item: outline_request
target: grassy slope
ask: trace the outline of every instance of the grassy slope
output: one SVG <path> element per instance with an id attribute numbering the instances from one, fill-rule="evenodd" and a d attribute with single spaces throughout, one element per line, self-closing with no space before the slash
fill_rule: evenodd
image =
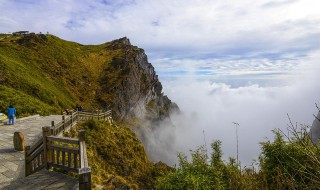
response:
<path id="1" fill-rule="evenodd" d="M 105 50 L 109 43 L 98 45 L 85 46 L 80 44 L 63 40 L 51 35 L 38 35 L 34 36 L 30 39 L 8 35 L 0 35 L 0 75 L 2 75 L 0 81 L 0 112 L 4 112 L 6 107 L 10 104 L 16 106 L 20 116 L 34 114 L 34 113 L 47 114 L 57 113 L 66 108 L 74 107 L 77 103 L 82 105 L 87 108 L 92 106 L 96 107 L 99 105 L 95 101 L 95 96 L 100 87 L 97 82 L 104 67 L 108 67 L 114 57 L 121 56 L 121 50 Z"/>
<path id="2" fill-rule="evenodd" d="M 99 122 L 92 120 L 84 123 L 65 135 L 67 136 L 76 137 L 76 130 L 85 129 L 86 133 L 86 142 L 88 154 L 89 164 L 92 170 L 92 179 L 95 186 L 100 185 L 107 189 L 125 189 L 126 186 L 134 189 L 154 189 L 155 182 L 157 177 L 162 176 L 172 169 L 164 164 L 160 163 L 155 164 L 149 161 L 147 157 L 143 146 L 134 133 L 125 127 L 105 122 Z"/>

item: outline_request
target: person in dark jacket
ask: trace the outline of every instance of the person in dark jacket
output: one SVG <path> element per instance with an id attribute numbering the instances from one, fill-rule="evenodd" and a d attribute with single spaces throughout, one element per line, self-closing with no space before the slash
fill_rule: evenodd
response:
<path id="1" fill-rule="evenodd" d="M 7 113 L 9 120 L 8 124 L 10 125 L 11 123 L 13 126 L 14 122 L 14 118 L 16 113 L 16 110 L 11 104 L 7 110 Z"/>

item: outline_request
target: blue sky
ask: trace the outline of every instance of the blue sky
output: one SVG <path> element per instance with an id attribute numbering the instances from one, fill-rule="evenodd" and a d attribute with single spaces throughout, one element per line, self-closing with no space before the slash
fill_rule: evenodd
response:
<path id="1" fill-rule="evenodd" d="M 287 113 L 292 116 L 292 120 L 304 124 L 311 124 L 317 111 L 313 103 L 319 103 L 320 85 L 319 81 L 320 61 L 320 1 L 312 0 L 163 0 L 42 0 L 0 0 L 0 32 L 5 33 L 23 30 L 54 34 L 64 39 L 85 44 L 99 44 L 126 36 L 130 39 L 131 43 L 144 49 L 164 86 L 164 93 L 179 105 L 184 114 L 171 118 L 177 127 L 175 131 L 162 127 L 151 136 L 147 151 L 156 150 L 151 156 L 155 160 L 160 159 L 172 164 L 176 157 L 175 151 L 186 151 L 203 143 L 203 131 L 205 131 L 208 142 L 217 139 L 221 139 L 225 156 L 235 156 L 235 139 L 233 122 L 239 122 L 239 139 L 240 161 L 247 164 L 259 154 L 259 142 L 272 137 L 271 129 L 278 128 L 285 130 L 288 122 Z M 172 134 L 176 137 L 170 148 L 160 143 L 169 141 Z M 161 141 L 152 142 L 159 137 Z"/>
<path id="2" fill-rule="evenodd" d="M 0 0 L 0 32 L 4 33 L 25 30 L 44 33 L 48 32 L 65 39 L 85 44 L 99 44 L 125 36 L 130 37 L 131 43 L 145 49 L 150 61 L 155 67 L 160 76 L 165 81 L 167 74 L 179 77 L 193 75 L 201 77 L 226 79 L 238 77 L 240 74 L 242 78 L 284 78 L 304 59 L 314 52 L 319 50 L 320 38 L 320 12 L 317 8 L 320 3 L 313 0 L 263 0 L 259 1 L 249 0 L 236 1 L 214 0 L 164 0 L 160 1 L 152 0 L 119 0 L 115 1 L 103 0 L 44 0 L 40 1 L 30 0 Z M 217 68 L 223 62 L 224 67 Z"/>

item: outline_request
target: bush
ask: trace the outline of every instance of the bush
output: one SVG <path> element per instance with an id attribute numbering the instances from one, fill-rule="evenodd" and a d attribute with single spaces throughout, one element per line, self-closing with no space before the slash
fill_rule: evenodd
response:
<path id="1" fill-rule="evenodd" d="M 193 190 L 208 189 L 225 189 L 228 185 L 224 178 L 226 174 L 225 171 L 228 169 L 221 159 L 222 158 L 221 143 L 220 141 L 214 141 L 211 146 L 213 150 L 211 157 L 211 159 L 208 163 L 208 158 L 207 153 L 204 147 L 202 146 L 197 149 L 193 151 L 191 149 L 191 161 L 188 161 L 187 156 L 181 153 L 178 155 L 179 161 L 179 165 L 176 169 L 176 171 L 170 173 L 166 176 L 158 179 L 156 188 L 162 190 L 195 189 Z"/>
<path id="2" fill-rule="evenodd" d="M 158 178 L 156 187 L 161 190 L 168 189 L 168 190 L 189 189 L 197 190 L 208 189 L 225 189 L 266 190 L 273 189 L 280 190 L 284 189 L 288 190 L 303 189 L 320 189 L 320 151 L 319 146 L 314 145 L 311 140 L 309 133 L 307 131 L 307 127 L 303 126 L 298 130 L 298 127 L 291 124 L 288 130 L 289 134 L 278 130 L 273 131 L 275 135 L 275 140 L 261 143 L 262 152 L 259 160 L 260 168 L 257 172 L 255 168 L 245 167 L 241 171 L 233 158 L 229 158 L 229 163 L 222 162 L 221 141 L 215 141 L 211 144 L 212 152 L 210 161 L 208 158 L 205 149 L 201 147 L 194 151 L 191 151 L 191 161 L 188 161 L 184 154 L 178 154 L 179 164 L 175 171 L 169 173 L 167 176 Z"/>
<path id="3" fill-rule="evenodd" d="M 261 170 L 264 174 L 269 188 L 272 189 L 320 189 L 320 163 L 319 159 L 320 157 L 319 146 L 314 145 L 312 142 L 306 127 L 302 127 L 299 131 L 296 126 L 291 125 L 289 129 L 288 128 L 290 137 L 281 131 L 274 131 L 275 139 L 273 142 L 268 141 L 268 142 L 261 143 L 262 147 L 262 152 L 260 164 Z"/>

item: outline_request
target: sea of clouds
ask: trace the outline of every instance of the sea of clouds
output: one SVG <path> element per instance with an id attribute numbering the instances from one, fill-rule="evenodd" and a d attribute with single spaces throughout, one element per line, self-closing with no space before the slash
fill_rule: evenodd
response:
<path id="1" fill-rule="evenodd" d="M 311 56 L 289 72 L 291 77 L 285 78 L 276 85 L 262 85 L 251 83 L 244 85 L 235 87 L 229 84 L 207 80 L 197 80 L 193 77 L 178 77 L 173 80 L 164 80 L 163 84 L 165 93 L 176 103 L 178 104 L 181 110 L 182 114 L 173 114 L 171 117 L 174 127 L 165 123 L 154 131 L 150 132 L 146 148 L 153 160 L 160 161 L 160 160 L 172 165 L 177 163 L 177 153 L 182 152 L 188 154 L 189 150 L 205 144 L 210 152 L 210 143 L 214 140 L 222 140 L 223 159 L 228 161 L 228 157 L 232 157 L 236 158 L 236 130 L 234 122 L 239 123 L 238 133 L 239 135 L 239 159 L 243 166 L 251 164 L 253 160 L 258 158 L 261 148 L 259 143 L 269 140 L 273 140 L 272 129 L 279 129 L 286 131 L 289 123 L 288 114 L 294 123 L 306 125 L 311 125 L 314 119 L 313 115 L 318 113 L 315 103 L 319 103 L 320 98 L 319 67 L 319 56 Z"/>

